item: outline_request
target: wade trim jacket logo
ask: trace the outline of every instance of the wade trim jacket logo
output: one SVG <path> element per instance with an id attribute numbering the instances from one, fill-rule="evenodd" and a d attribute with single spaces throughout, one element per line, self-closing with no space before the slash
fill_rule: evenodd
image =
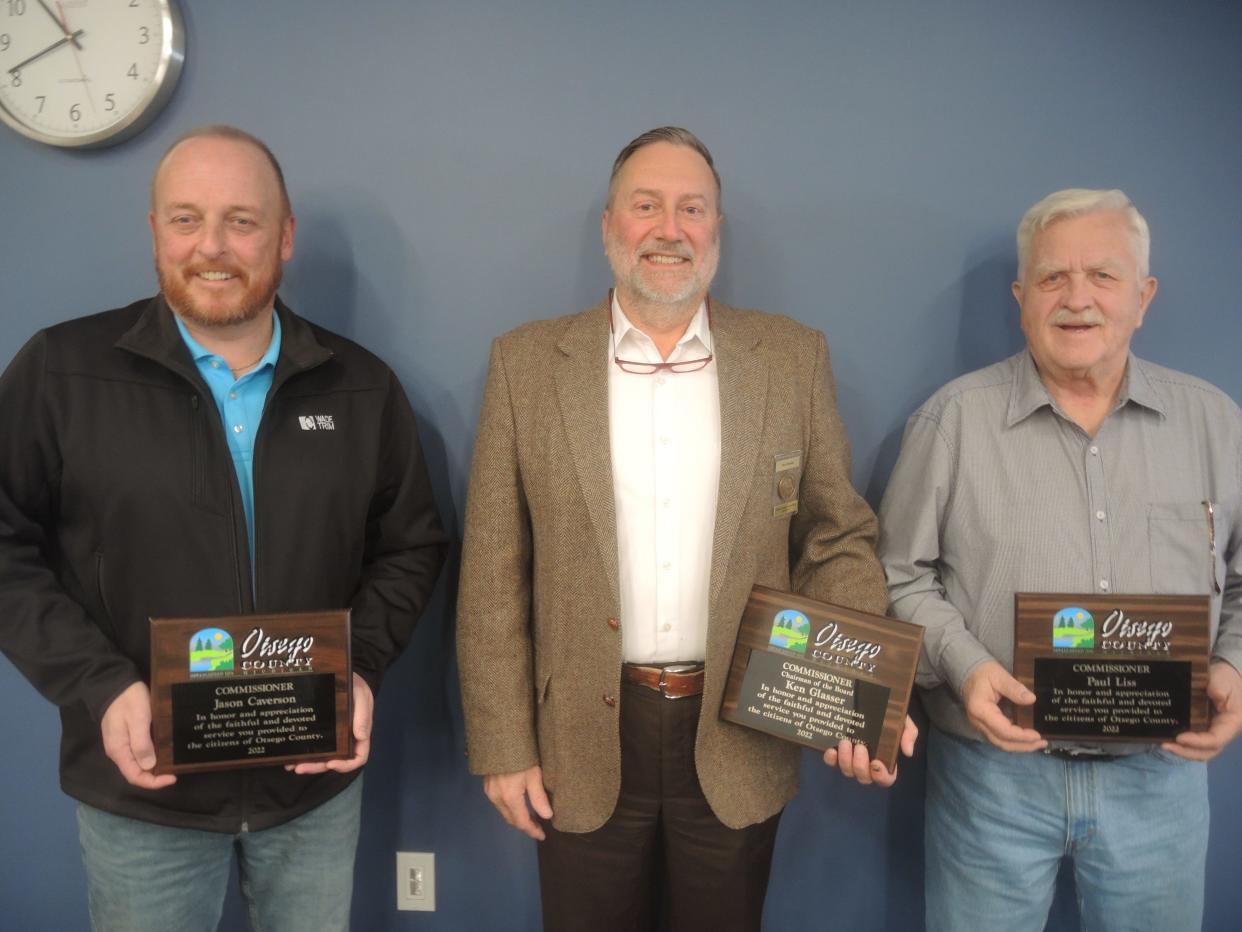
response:
<path id="1" fill-rule="evenodd" d="M 335 430 L 335 425 L 333 415 L 307 415 L 305 416 L 298 416 L 298 421 L 301 429 L 305 431 L 322 430 Z"/>

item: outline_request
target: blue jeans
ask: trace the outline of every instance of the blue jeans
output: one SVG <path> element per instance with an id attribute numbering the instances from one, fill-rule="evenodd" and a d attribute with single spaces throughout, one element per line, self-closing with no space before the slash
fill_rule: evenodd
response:
<path id="1" fill-rule="evenodd" d="M 999 928 L 1040 932 L 1045 926 L 1062 857 L 1072 857 L 1083 930 L 1198 930 L 1202 923 L 1208 820 L 1206 767 L 1157 750 L 1110 760 L 1068 760 L 1039 753 L 1008 753 L 985 742 L 962 740 L 934 728 L 929 741 L 925 840 L 927 929 L 931 932 Z"/>
<path id="2" fill-rule="evenodd" d="M 221 917 L 233 851 L 237 850 L 240 884 L 254 932 L 348 930 L 356 845 L 359 831 L 362 778 L 358 779 L 340 794 L 302 816 L 269 829 L 235 835 L 161 826 L 111 814 L 83 804 L 78 805 L 79 833 L 88 881 L 88 897 L 92 928 L 98 932 L 214 932 Z"/>

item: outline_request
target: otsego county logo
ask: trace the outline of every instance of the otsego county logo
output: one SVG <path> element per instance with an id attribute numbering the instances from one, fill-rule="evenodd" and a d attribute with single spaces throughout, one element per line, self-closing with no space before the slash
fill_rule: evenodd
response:
<path id="1" fill-rule="evenodd" d="M 1064 607 L 1055 614 L 1052 621 L 1052 643 L 1054 648 L 1094 649 L 1095 644 L 1095 623 L 1092 615 L 1085 609 L 1078 607 Z"/>
<path id="2" fill-rule="evenodd" d="M 777 613 L 774 618 L 769 643 L 773 646 L 805 654 L 807 647 L 811 624 L 805 614 L 793 609 L 786 609 Z"/>
<path id="3" fill-rule="evenodd" d="M 234 646 L 232 636 L 226 631 L 217 627 L 209 627 L 196 632 L 189 640 L 189 668 L 191 674 L 200 674 L 228 672 L 234 670 Z"/>

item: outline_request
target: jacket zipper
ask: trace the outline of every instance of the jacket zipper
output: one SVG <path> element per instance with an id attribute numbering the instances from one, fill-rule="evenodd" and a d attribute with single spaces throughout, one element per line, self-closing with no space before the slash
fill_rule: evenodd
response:
<path id="1" fill-rule="evenodd" d="M 199 416 L 199 396 L 195 394 L 190 397 L 192 423 L 191 424 L 192 486 L 192 493 L 194 500 L 201 502 L 205 496 L 204 467 L 202 461 L 203 453 L 201 437 L 201 426 Z"/>
<path id="2" fill-rule="evenodd" d="M 246 602 L 244 596 L 244 582 L 241 564 L 236 511 L 238 506 L 237 499 L 237 481 L 230 457 L 228 461 L 229 469 L 229 508 L 231 535 L 231 547 L 234 569 L 235 591 L 235 602 L 238 613 L 246 613 Z M 192 426 L 193 444 L 192 454 L 194 458 L 195 483 L 204 483 L 206 467 L 202 463 L 207 451 L 198 449 L 199 427 L 199 418 L 206 415 L 200 414 L 199 394 L 191 394 L 191 402 L 192 414 L 194 422 Z M 217 412 L 216 420 L 223 432 L 224 425 Z M 227 440 L 225 446 L 227 454 Z"/>
<path id="3" fill-rule="evenodd" d="M 239 613 L 246 613 L 245 585 L 239 542 L 237 515 L 239 489 L 235 469 L 232 468 L 231 457 L 226 457 L 229 467 L 229 494 L 231 537 L 231 545 L 235 575 L 235 595 Z M 201 416 L 199 394 L 203 387 L 178 367 L 170 365 L 162 358 L 141 353 L 166 368 L 181 376 L 195 392 L 191 396 L 192 418 L 194 425 L 192 453 L 196 467 L 205 459 L 206 449 L 200 448 L 198 430 Z M 239 770 L 241 820 L 239 831 L 243 833 L 249 832 L 248 816 L 251 785 L 250 771 Z M 326 362 L 334 355 L 329 351 L 328 358 L 283 374 L 274 380 L 264 406 L 262 418 L 266 418 L 272 400 L 276 393 L 293 375 L 316 368 Z M 206 464 L 197 471 L 200 497 L 205 494 Z M 253 613 L 257 600 L 257 580 L 254 587 L 250 609 Z M 217 419 L 222 431 L 226 428 L 217 412 Z M 258 524 L 256 507 L 256 551 L 258 538 Z M 259 433 L 263 434 L 263 420 L 261 419 Z M 256 461 L 258 442 L 256 437 Z"/>

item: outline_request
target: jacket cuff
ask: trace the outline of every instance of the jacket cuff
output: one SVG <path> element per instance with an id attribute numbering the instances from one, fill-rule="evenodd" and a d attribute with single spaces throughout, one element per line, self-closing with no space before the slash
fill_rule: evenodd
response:
<path id="1" fill-rule="evenodd" d="M 113 702 L 127 689 L 135 683 L 143 682 L 136 669 L 126 664 L 126 668 L 120 668 L 105 677 L 92 678 L 84 682 L 79 695 L 93 721 L 99 723 Z"/>
<path id="2" fill-rule="evenodd" d="M 1229 664 L 1242 675 L 1242 647 L 1235 643 L 1223 644 L 1218 642 L 1211 654 L 1210 662 L 1225 662 Z"/>
<path id="3" fill-rule="evenodd" d="M 940 667 L 947 683 L 951 685 L 957 696 L 961 696 L 964 683 L 974 669 L 982 663 L 996 658 L 969 632 L 963 632 L 946 647 L 940 657 Z"/>
<path id="4" fill-rule="evenodd" d="M 466 739 L 466 750 L 469 772 L 481 776 L 521 772 L 541 763 L 537 745 L 533 735 L 517 738 L 512 734 L 468 735 Z"/>

